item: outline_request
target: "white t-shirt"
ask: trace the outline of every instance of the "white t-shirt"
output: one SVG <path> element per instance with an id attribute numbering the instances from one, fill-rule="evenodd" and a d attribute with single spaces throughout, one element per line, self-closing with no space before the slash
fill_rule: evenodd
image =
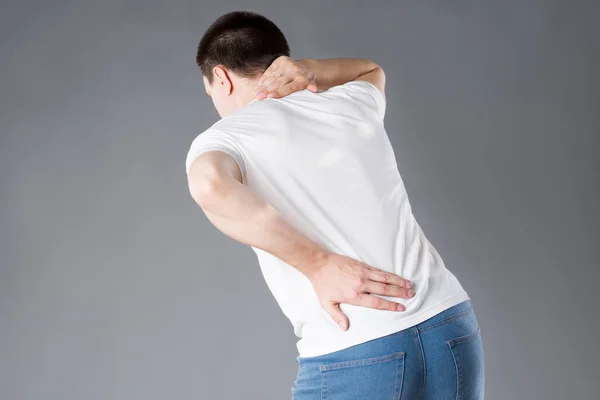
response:
<path id="1" fill-rule="evenodd" d="M 392 272 L 412 281 L 416 295 L 410 299 L 385 296 L 380 297 L 405 304 L 406 311 L 387 311 L 341 303 L 341 310 L 349 317 L 349 328 L 344 332 L 320 305 L 311 283 L 300 271 L 267 252 L 254 247 L 264 279 L 284 314 L 292 322 L 300 357 L 311 357 L 336 351 L 411 327 L 461 302 L 470 298 L 457 279 L 445 266 L 439 254 L 424 235 L 413 214 L 383 122 L 386 106 L 384 97 L 376 86 L 366 81 L 352 81 L 315 94 L 306 89 L 278 99 L 253 100 L 245 106 L 215 123 L 192 141 L 186 160 L 186 172 L 197 155 L 210 150 L 219 150 L 228 153 L 237 161 L 243 176 L 244 184 L 272 205 L 284 219 L 328 251 L 354 258 L 380 269 Z"/>

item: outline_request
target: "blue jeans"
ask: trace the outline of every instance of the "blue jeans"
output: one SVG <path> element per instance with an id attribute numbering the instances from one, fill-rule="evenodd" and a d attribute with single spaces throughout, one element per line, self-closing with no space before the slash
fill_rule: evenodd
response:
<path id="1" fill-rule="evenodd" d="M 480 400 L 484 398 L 484 362 L 481 332 L 470 300 L 466 300 L 410 328 L 334 352 L 314 357 L 297 357 L 298 367 L 297 379 L 291 389 L 293 400 Z"/>

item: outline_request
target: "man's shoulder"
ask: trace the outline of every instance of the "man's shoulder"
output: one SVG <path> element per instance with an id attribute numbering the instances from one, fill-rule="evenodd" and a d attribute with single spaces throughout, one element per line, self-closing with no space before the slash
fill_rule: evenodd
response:
<path id="1" fill-rule="evenodd" d="M 371 82 L 366 80 L 354 80 L 329 88 L 325 93 L 329 92 L 333 95 L 340 95 L 345 98 L 350 98 L 354 100 L 355 104 L 359 104 L 375 111 L 378 117 L 378 119 L 382 121 L 385 115 L 386 105 L 386 101 L 384 96 L 379 88 Z"/>
<path id="2" fill-rule="evenodd" d="M 205 137 L 225 137 L 238 138 L 257 128 L 264 124 L 265 118 L 265 113 L 264 106 L 249 104 L 224 117 L 216 121 L 198 134 L 196 138 Z"/>

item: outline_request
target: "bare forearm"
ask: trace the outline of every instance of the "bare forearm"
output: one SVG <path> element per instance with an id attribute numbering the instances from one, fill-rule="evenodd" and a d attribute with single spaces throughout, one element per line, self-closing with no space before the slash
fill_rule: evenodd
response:
<path id="1" fill-rule="evenodd" d="M 205 191 L 203 195 L 194 197 L 210 221 L 222 232 L 228 236 L 242 243 L 259 248 L 270 253 L 296 268 L 308 277 L 319 267 L 329 252 L 324 249 L 283 219 L 275 209 L 267 202 L 247 187 L 229 176 L 225 176 L 214 183 L 211 189 Z"/>
<path id="2" fill-rule="evenodd" d="M 346 83 L 377 68 L 379 66 L 370 60 L 355 58 L 345 58 L 315 59 L 305 58 L 297 61 L 304 63 L 310 71 L 314 72 L 316 76 L 316 83 L 319 90 L 326 90 L 331 87 Z"/>

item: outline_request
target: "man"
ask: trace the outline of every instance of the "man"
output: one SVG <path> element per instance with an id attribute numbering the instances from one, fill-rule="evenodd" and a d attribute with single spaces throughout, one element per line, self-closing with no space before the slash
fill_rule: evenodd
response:
<path id="1" fill-rule="evenodd" d="M 415 220 L 383 122 L 386 106 L 384 91 L 385 75 L 381 67 L 371 61 L 353 58 L 291 60 L 287 40 L 275 24 L 259 14 L 240 11 L 222 15 L 207 30 L 199 43 L 196 60 L 202 72 L 205 90 L 222 118 L 193 139 L 185 161 L 190 193 L 212 223 L 228 236 L 253 248 L 267 284 L 298 337 L 299 373 L 292 390 L 295 399 L 318 399 L 329 393 L 330 398 L 359 399 L 408 399 L 483 398 L 483 352 L 480 331 L 467 293 L 448 269 Z"/>

